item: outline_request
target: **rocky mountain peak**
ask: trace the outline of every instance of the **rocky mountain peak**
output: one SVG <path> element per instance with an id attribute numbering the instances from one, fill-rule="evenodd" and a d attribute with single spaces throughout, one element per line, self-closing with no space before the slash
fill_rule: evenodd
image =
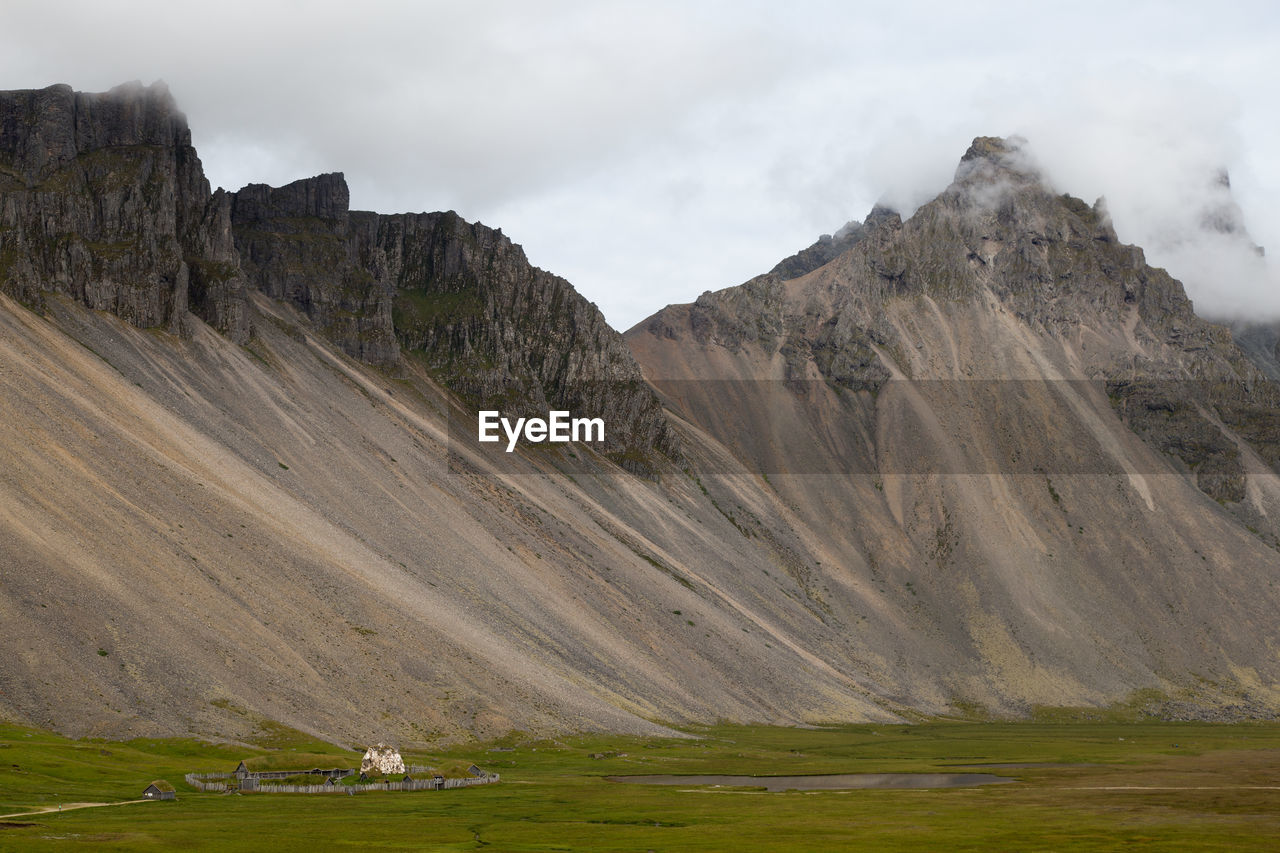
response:
<path id="1" fill-rule="evenodd" d="M 901 214 L 896 210 L 881 204 L 877 203 L 868 214 L 863 223 L 863 228 L 870 231 L 886 227 L 892 229 L 900 227 L 902 223 Z"/>
<path id="2" fill-rule="evenodd" d="M 1036 193 L 1047 188 L 1044 178 L 1028 149 L 1026 139 L 1016 136 L 1006 138 L 994 137 L 977 137 L 958 163 L 952 184 L 943 194 L 959 201 L 962 206 L 977 210 L 994 210 L 1007 205 L 1012 196 L 1024 190 Z"/>
<path id="3" fill-rule="evenodd" d="M 1027 139 L 1015 135 L 1006 138 L 983 136 L 975 138 L 961 159 L 956 171 L 955 180 L 959 181 L 972 176 L 987 177 L 996 172 L 1008 172 L 1031 177 L 1038 176 L 1038 171 L 1032 163 L 1027 148 Z"/>
<path id="4" fill-rule="evenodd" d="M 805 273 L 786 282 L 781 264 L 770 274 L 659 313 L 628 334 L 642 352 L 658 352 L 687 336 L 701 346 L 768 363 L 786 381 L 818 379 L 848 390 L 880 389 L 894 372 L 912 379 L 975 377 L 1000 380 L 1037 373 L 1014 354 L 994 356 L 984 346 L 965 351 L 955 340 L 988 340 L 1011 318 L 1050 344 L 1059 374 L 1108 381 L 1111 401 L 1128 424 L 1154 446 L 1196 471 L 1196 484 L 1215 499 L 1237 503 L 1243 495 L 1244 475 L 1231 441 L 1202 410 L 1255 444 L 1267 465 L 1280 458 L 1272 448 L 1280 427 L 1241 401 L 1272 398 L 1275 388 L 1256 389 L 1260 374 L 1232 343 L 1227 330 L 1198 318 L 1179 281 L 1147 263 L 1142 249 L 1119 242 L 1102 200 L 1092 205 L 1049 186 L 1028 155 L 1025 139 L 978 137 L 963 157 L 953 184 L 905 220 L 883 207 L 871 211 L 855 242 L 836 253 L 825 240 L 783 263 Z M 1187 389 L 1169 383 L 1198 383 L 1194 402 L 1180 397 Z M 803 259 L 820 260 L 825 249 L 826 264 L 806 269 Z M 941 323 L 946 329 L 929 335 L 921 330 Z"/>
<path id="5" fill-rule="evenodd" d="M 273 188 L 265 184 L 250 184 L 235 193 L 234 216 L 237 224 L 247 224 L 279 218 L 293 218 L 308 217 L 345 222 L 349 212 L 349 191 L 343 172 L 333 172 L 295 181 L 281 187 Z"/>
<path id="6" fill-rule="evenodd" d="M 132 82 L 101 93 L 76 92 L 64 84 L 41 89 L 0 92 L 0 289 L 37 308 L 51 292 L 69 296 L 91 308 L 109 311 L 138 326 L 181 329 L 189 310 L 238 342 L 248 340 L 250 329 L 247 295 L 231 239 L 228 198 L 222 193 L 211 194 L 186 121 L 166 85 Z"/>
<path id="7" fill-rule="evenodd" d="M 1243 212 L 1233 195 L 1228 170 L 1220 167 L 1212 173 L 1208 180 L 1210 190 L 1206 202 L 1200 211 L 1199 226 L 1205 231 L 1239 239 L 1255 254 L 1260 257 L 1265 256 L 1265 249 L 1254 242 L 1245 225 Z"/>
<path id="8" fill-rule="evenodd" d="M 85 153 L 99 149 L 132 146 L 182 147 L 190 145 L 190 132 L 185 115 L 179 110 L 166 84 L 158 82 L 148 86 L 134 80 L 103 93 L 75 92 L 69 85 L 59 84 L 40 89 L 6 92 L 0 99 L 0 155 L 28 181 L 40 180 Z"/>
<path id="9" fill-rule="evenodd" d="M 551 407 L 614 413 L 617 425 L 607 441 L 609 454 L 637 473 L 651 473 L 655 452 L 673 454 L 675 445 L 655 396 L 642 384 L 639 369 L 617 332 L 607 325 L 602 314 L 565 280 L 532 266 L 521 247 L 497 229 L 466 221 L 454 212 L 387 214 L 349 210 L 349 191 L 342 173 L 328 173 L 274 188 L 261 184 L 248 185 L 233 195 L 232 213 L 235 241 L 243 266 L 258 289 L 301 310 L 324 336 L 362 362 L 397 367 L 406 353 L 425 363 L 442 383 L 468 403 L 484 408 L 500 407 L 532 416 Z"/>
<path id="10" fill-rule="evenodd" d="M 862 223 L 851 220 L 831 235 L 822 234 L 814 244 L 781 261 L 770 271 L 769 275 L 781 280 L 795 279 L 823 266 L 852 249 L 873 233 L 882 228 L 894 229 L 902 226 L 901 215 L 895 210 L 877 203 Z"/>
<path id="11" fill-rule="evenodd" d="M 109 312 L 137 326 L 189 333 L 193 314 L 238 344 L 252 338 L 250 288 L 298 307 L 319 333 L 362 362 L 400 369 L 402 350 L 417 354 L 453 392 L 470 401 L 497 394 L 532 409 L 579 408 L 616 414 L 606 452 L 635 472 L 651 472 L 655 454 L 674 453 L 675 440 L 627 347 L 595 307 L 564 280 L 530 265 L 522 249 L 498 230 L 465 221 L 453 212 L 385 215 L 352 210 L 344 174 L 335 171 L 275 187 L 253 183 L 236 192 L 211 192 L 186 122 L 166 84 L 130 82 L 103 93 L 78 93 L 66 85 L 0 93 L 0 290 L 41 311 L 51 293 L 70 298 L 92 309 Z"/>

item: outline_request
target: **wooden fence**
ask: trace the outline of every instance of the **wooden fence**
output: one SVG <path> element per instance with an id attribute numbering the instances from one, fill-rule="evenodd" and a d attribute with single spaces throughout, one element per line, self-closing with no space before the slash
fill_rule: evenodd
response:
<path id="1" fill-rule="evenodd" d="M 417 780 L 406 782 L 389 782 L 343 785 L 272 785 L 262 784 L 257 790 L 262 793 L 340 793 L 348 792 L 355 793 L 381 791 L 414 791 L 450 789 L 496 783 L 501 780 L 497 773 L 486 777 L 474 778 L 445 778 L 442 783 L 432 779 Z"/>
<path id="2" fill-rule="evenodd" d="M 328 785 L 278 785 L 260 784 L 255 791 L 262 793 L 299 793 L 310 794 L 325 793 L 334 794 L 382 791 L 411 791 L 453 789 L 500 782 L 499 774 L 490 774 L 484 777 L 470 778 L 447 778 L 440 782 L 434 779 L 425 779 L 406 782 L 387 782 L 345 785 L 340 784 Z M 184 777 L 188 784 L 202 792 L 225 792 L 229 787 L 225 781 L 210 781 L 230 778 L 232 774 L 220 773 L 188 773 Z"/>
<path id="3" fill-rule="evenodd" d="M 496 783 L 500 781 L 500 774 L 493 773 L 484 777 L 472 778 L 446 778 L 443 783 L 442 788 L 446 789 L 457 788 Z"/>
<path id="4" fill-rule="evenodd" d="M 222 781 L 204 781 L 208 780 L 217 780 L 229 778 L 230 774 L 220 773 L 207 773 L 201 774 L 189 773 L 184 776 L 187 783 L 198 790 L 204 792 L 219 792 L 227 790 L 227 783 Z"/>
<path id="5" fill-rule="evenodd" d="M 336 769 L 328 770 L 312 769 L 307 770 L 259 771 L 253 771 L 243 775 L 243 778 L 253 778 L 262 781 L 274 779 L 278 780 L 298 776 L 313 776 L 340 779 L 353 775 L 358 771 L 352 769 Z M 243 774 L 232 774 L 240 777 Z"/>

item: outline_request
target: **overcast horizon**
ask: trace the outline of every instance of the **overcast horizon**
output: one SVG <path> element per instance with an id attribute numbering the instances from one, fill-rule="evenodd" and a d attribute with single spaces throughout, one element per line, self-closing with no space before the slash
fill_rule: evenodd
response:
<path id="1" fill-rule="evenodd" d="M 906 213 L 944 188 L 972 136 L 1023 134 L 1057 188 L 1090 201 L 1105 193 L 1119 234 L 1184 280 L 1202 315 L 1280 317 L 1274 271 L 1197 229 L 1206 207 L 1222 202 L 1211 175 L 1225 167 L 1253 240 L 1280 252 L 1280 123 L 1272 90 L 1280 75 L 1280 13 L 1267 3 L 1079 3 L 1047 11 L 1010 3 L 868 5 L 729 3 L 362 4 L 358 17 L 347 4 L 228 3 L 180 12 L 163 3 L 20 2 L 0 10 L 0 89 L 39 88 L 58 82 L 97 92 L 129 80 L 165 80 L 186 113 L 210 183 L 234 189 L 252 181 L 277 185 L 330 170 L 346 173 L 354 208 L 389 212 L 449 209 L 503 231 L 538 265 L 568 279 L 621 330 L 669 304 L 740 283 L 884 200 Z"/>

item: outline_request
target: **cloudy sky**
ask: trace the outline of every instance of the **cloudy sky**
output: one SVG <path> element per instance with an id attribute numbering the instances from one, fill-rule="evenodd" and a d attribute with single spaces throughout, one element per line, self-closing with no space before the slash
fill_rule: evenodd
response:
<path id="1" fill-rule="evenodd" d="M 0 6 L 0 88 L 34 88 L 61 81 L 92 92 L 129 80 L 166 80 L 185 112 L 212 184 L 234 188 L 253 181 L 278 184 L 324 171 L 345 171 L 355 207 L 387 212 L 450 209 L 505 231 L 537 265 L 567 277 L 622 330 L 668 303 L 739 283 L 884 200 L 907 212 L 943 188 L 972 136 L 1022 133 L 1058 187 L 1088 200 L 1106 194 L 1121 238 L 1147 246 L 1149 256 L 1184 278 L 1202 314 L 1280 315 L 1275 275 L 1223 243 L 1192 238 L 1204 208 L 1215 203 L 1211 173 L 1225 166 L 1253 238 L 1280 256 L 1280 15 L 1274 2 L 921 2 L 482 2 L 101 2 L 4 1 Z"/>

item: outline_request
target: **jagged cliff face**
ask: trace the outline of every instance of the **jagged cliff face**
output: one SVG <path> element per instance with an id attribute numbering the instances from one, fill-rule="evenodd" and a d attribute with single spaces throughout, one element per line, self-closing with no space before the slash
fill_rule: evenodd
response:
<path id="1" fill-rule="evenodd" d="M 278 189 L 254 184 L 235 193 L 232 215 L 237 249 L 256 286 L 270 296 L 292 302 L 347 353 L 370 364 L 396 365 L 402 356 L 422 359 L 445 385 L 473 407 L 499 409 L 511 416 L 544 416 L 553 407 L 592 417 L 608 415 L 610 427 L 603 450 L 633 472 L 653 473 L 658 455 L 678 452 L 656 398 L 643 382 L 630 351 L 595 306 L 581 297 L 567 281 L 530 265 L 522 249 L 497 230 L 467 222 L 453 212 L 386 215 L 349 210 L 349 193 L 341 173 L 299 181 Z"/>
<path id="2" fill-rule="evenodd" d="M 405 350 L 420 353 L 439 377 L 477 407 L 502 409 L 516 415 L 542 416 L 550 407 L 608 418 L 605 451 L 628 470 L 648 474 L 656 471 L 657 455 L 676 456 L 679 452 L 656 397 L 643 381 L 629 349 L 596 307 L 577 294 L 566 280 L 530 265 L 522 249 L 497 230 L 466 222 L 452 212 L 362 218 L 359 239 L 376 266 L 384 267 L 396 284 L 395 320 L 398 337 Z"/>
<path id="3" fill-rule="evenodd" d="M 662 412 L 621 338 L 569 283 L 530 265 L 520 248 L 499 232 L 448 213 L 386 215 L 349 211 L 349 193 L 342 174 L 321 175 L 278 188 L 252 184 L 235 193 L 210 192 L 185 119 L 164 85 L 129 84 L 101 94 L 76 93 L 66 86 L 0 94 L 0 290 L 40 309 L 47 294 L 62 293 L 93 309 L 108 311 L 140 327 L 159 327 L 190 335 L 192 314 L 241 345 L 252 336 L 250 289 L 290 302 L 306 314 L 321 335 L 361 362 L 397 369 L 403 352 L 426 360 L 438 377 L 469 405 L 502 409 L 512 416 L 541 415 L 555 407 L 591 417 L 608 414 L 612 425 L 602 450 L 634 472 L 653 474 L 657 456 L 677 452 Z"/>
<path id="4" fill-rule="evenodd" d="M 395 365 L 400 357 L 392 316 L 394 285 L 374 266 L 366 263 L 351 239 L 348 189 L 342 174 L 334 173 L 300 181 L 275 189 L 261 184 L 249 185 L 233 195 L 232 219 L 235 242 L 243 266 L 258 289 L 274 299 L 284 300 L 300 308 L 323 334 L 350 355 L 369 364 Z"/>
<path id="5" fill-rule="evenodd" d="M 211 194 L 195 152 L 186 120 L 163 85 L 127 84 L 102 94 L 75 93 L 68 86 L 0 94 L 0 289 L 36 307 L 48 293 L 65 293 L 91 308 L 110 311 L 136 325 L 178 328 L 188 309 L 238 342 L 249 336 L 246 292 L 231 239 L 228 197 L 223 193 Z"/>
<path id="6" fill-rule="evenodd" d="M 855 222 L 847 223 L 833 235 L 823 235 L 814 244 L 779 262 L 770 272 L 770 276 L 784 280 L 796 278 L 821 267 L 850 249 L 866 236 L 867 228 L 861 223 Z"/>

